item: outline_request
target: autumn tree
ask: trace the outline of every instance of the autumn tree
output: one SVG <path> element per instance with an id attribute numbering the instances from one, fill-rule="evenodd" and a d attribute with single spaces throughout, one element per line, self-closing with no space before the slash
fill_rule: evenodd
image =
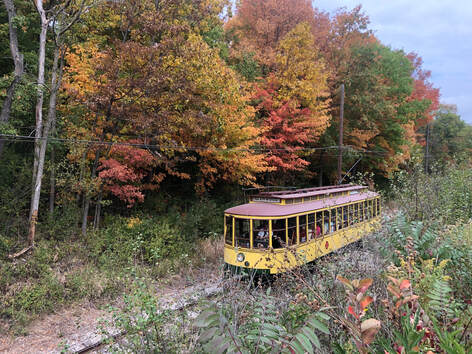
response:
<path id="1" fill-rule="evenodd" d="M 263 131 L 262 145 L 268 150 L 266 160 L 269 164 L 277 170 L 278 174 L 288 171 L 300 171 L 308 165 L 307 161 L 297 152 L 315 143 L 327 128 L 329 119 L 327 109 L 329 105 L 327 79 L 327 74 L 324 62 L 321 58 L 314 44 L 314 39 L 309 24 L 301 23 L 292 30 L 280 41 L 275 58 L 276 70 L 268 76 L 265 84 L 256 93 L 255 97 L 261 101 L 258 107 Z"/>
<path id="2" fill-rule="evenodd" d="M 374 44 L 354 48 L 349 67 L 344 74 L 346 83 L 345 144 L 357 148 L 371 151 L 362 162 L 364 167 L 381 174 L 386 174 L 398 168 L 398 164 L 408 157 L 408 150 L 405 137 L 405 126 L 415 117 L 417 106 L 409 100 L 413 87 L 413 80 L 411 76 L 413 69 L 411 63 L 402 51 L 396 51 L 379 44 Z"/>
<path id="3" fill-rule="evenodd" d="M 238 3 L 236 16 L 229 21 L 226 27 L 228 34 L 232 40 L 232 55 L 240 62 L 249 60 L 253 54 L 255 61 L 262 65 L 266 74 L 270 71 L 276 60 L 277 48 L 280 40 L 298 24 L 303 22 L 310 24 L 314 21 L 314 11 L 310 1 L 306 0 L 263 0 L 259 1 L 249 0 L 243 0 Z"/>
<path id="4" fill-rule="evenodd" d="M 171 24 L 169 17 L 162 15 L 174 11 L 175 2 L 160 2 L 158 16 L 152 17 L 156 9 L 150 5 L 141 15 L 147 23 L 146 32 L 131 31 L 125 40 L 115 40 L 112 47 L 104 45 L 103 37 L 97 36 L 97 43 L 88 43 L 86 49 L 79 45 L 68 57 L 69 67 L 64 88 L 73 102 L 80 102 L 74 109 L 77 115 L 70 124 L 69 136 L 86 136 L 109 141 L 113 140 L 123 144 L 138 140 L 141 146 L 132 149 L 89 147 L 92 153 L 88 158 L 92 163 L 91 170 L 102 183 L 104 192 L 108 192 L 130 205 L 142 201 L 144 189 L 157 188 L 166 176 L 171 176 L 191 180 L 197 191 L 203 192 L 219 181 L 247 184 L 254 183 L 256 173 L 265 169 L 265 163 L 260 155 L 253 153 L 250 147 L 257 142 L 259 131 L 252 124 L 253 110 L 235 74 L 220 57 L 219 48 L 209 46 L 203 35 L 211 28 L 209 18 L 218 19 L 217 6 L 212 10 L 201 6 L 212 3 L 197 1 L 190 3 L 208 15 L 196 17 L 188 2 L 182 5 Z M 130 159 L 126 158 L 124 152 L 148 157 L 140 160 L 139 174 Z M 84 210 L 84 225 L 88 210 Z M 71 110 L 71 105 L 66 105 L 65 110 Z M 195 24 L 197 17 L 203 22 Z M 76 159 L 83 151 L 77 151 Z"/>
<path id="5" fill-rule="evenodd" d="M 339 137 L 339 120 L 340 86 L 346 82 L 346 74 L 352 62 L 353 48 L 366 46 L 377 41 L 368 27 L 370 18 L 362 11 L 361 5 L 349 10 L 342 8 L 331 14 L 315 8 L 315 19 L 313 27 L 313 32 L 317 46 L 326 63 L 329 74 L 328 80 L 331 102 L 331 118 L 328 128 L 318 142 L 321 147 L 333 146 L 338 145 Z M 331 183 L 336 177 L 336 154 L 329 150 L 321 149 L 312 154 L 309 158 L 312 163 L 310 168 L 318 174 L 319 183 Z M 358 154 L 348 149 L 343 150 L 344 161 L 346 166 L 352 165 L 359 158 Z M 350 118 L 345 116 L 346 120 Z"/>
<path id="6" fill-rule="evenodd" d="M 338 9 L 335 13 L 331 15 L 316 9 L 313 30 L 315 41 L 329 68 L 330 74 L 330 86 L 332 91 L 335 91 L 344 80 L 343 76 L 350 64 L 353 48 L 367 45 L 378 42 L 368 26 L 370 22 L 369 18 L 362 10 L 361 4 L 350 10 L 344 8 Z"/>
<path id="7" fill-rule="evenodd" d="M 413 142 L 417 142 L 424 146 L 426 137 L 426 126 L 432 122 L 435 114 L 439 107 L 440 90 L 434 87 L 432 83 L 429 81 L 431 77 L 431 71 L 422 69 L 423 62 L 422 58 L 415 53 L 409 53 L 407 56 L 413 66 L 414 70 L 412 74 L 414 81 L 413 91 L 409 99 L 413 103 L 417 105 L 416 111 L 417 115 L 414 119 L 414 123 L 413 127 L 415 132 L 413 136 Z"/>

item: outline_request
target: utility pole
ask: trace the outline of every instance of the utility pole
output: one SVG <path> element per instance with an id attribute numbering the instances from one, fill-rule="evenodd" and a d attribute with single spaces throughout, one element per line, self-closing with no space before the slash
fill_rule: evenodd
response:
<path id="1" fill-rule="evenodd" d="M 425 161 L 425 173 L 429 173 L 429 153 L 430 135 L 430 123 L 428 123 L 426 127 L 426 138 L 425 155 L 424 159 Z"/>
<path id="2" fill-rule="evenodd" d="M 339 132 L 339 137 L 338 158 L 337 179 L 337 184 L 340 184 L 342 179 L 342 158 L 343 150 L 342 152 L 343 146 L 343 126 L 344 104 L 344 84 L 341 84 L 340 91 L 340 111 Z"/>

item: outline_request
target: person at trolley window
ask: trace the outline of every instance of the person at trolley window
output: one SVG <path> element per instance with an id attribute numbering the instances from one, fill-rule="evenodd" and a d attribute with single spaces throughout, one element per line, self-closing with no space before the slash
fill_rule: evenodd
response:
<path id="1" fill-rule="evenodd" d="M 269 234 L 267 225 L 263 225 L 259 230 L 256 237 L 255 243 L 257 248 L 264 248 L 268 247 L 269 241 Z"/>
<path id="2" fill-rule="evenodd" d="M 306 242 L 307 240 L 307 235 L 305 226 L 302 226 L 300 229 L 300 235 L 299 233 L 300 241 L 301 242 Z"/>
<path id="3" fill-rule="evenodd" d="M 320 223 L 317 223 L 316 226 L 315 233 L 316 237 L 320 236 L 321 234 L 321 228 Z"/>
<path id="4" fill-rule="evenodd" d="M 262 226 L 259 230 L 258 235 L 257 233 L 257 237 L 260 239 L 263 239 L 268 237 L 268 231 L 267 226 Z"/>

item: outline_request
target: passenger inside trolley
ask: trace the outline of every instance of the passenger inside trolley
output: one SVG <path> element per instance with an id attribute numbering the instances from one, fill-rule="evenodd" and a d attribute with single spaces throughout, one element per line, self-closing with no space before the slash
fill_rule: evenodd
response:
<path id="1" fill-rule="evenodd" d="M 306 229 L 303 225 L 300 230 L 300 235 L 299 233 L 300 238 L 300 242 L 306 242 L 307 240 L 307 236 Z"/>
<path id="2" fill-rule="evenodd" d="M 317 237 L 321 236 L 321 222 L 317 222 L 316 227 L 316 237 Z"/>
<path id="3" fill-rule="evenodd" d="M 272 246 L 274 249 L 281 248 L 285 247 L 286 245 L 285 241 L 286 237 L 286 220 L 284 219 L 280 219 L 278 220 L 273 220 L 272 227 L 273 241 L 272 239 L 273 244 Z"/>

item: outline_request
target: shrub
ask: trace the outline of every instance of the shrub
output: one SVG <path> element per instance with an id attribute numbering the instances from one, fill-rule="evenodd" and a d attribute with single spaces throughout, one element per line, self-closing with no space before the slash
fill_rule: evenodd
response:
<path id="1" fill-rule="evenodd" d="M 427 222 L 431 221 L 443 224 L 452 224 L 459 220 L 463 222 L 472 218 L 472 169 L 452 165 L 447 168 L 442 170 L 436 169 L 431 174 L 424 173 L 423 168 L 418 162 L 412 162 L 408 168 L 399 172 L 396 176 L 392 186 L 392 196 L 399 207 L 405 214 L 408 220 L 421 220 Z"/>
<path id="2" fill-rule="evenodd" d="M 81 210 L 73 203 L 69 203 L 69 204 L 56 207 L 52 215 L 48 214 L 46 220 L 40 223 L 38 229 L 42 236 L 45 236 L 51 239 L 63 241 L 66 240 L 70 240 L 79 232 L 77 227 Z"/>
<path id="3" fill-rule="evenodd" d="M 187 322 L 185 314 L 180 318 L 171 311 L 160 307 L 154 294 L 154 289 L 150 288 L 142 279 L 135 279 L 135 286 L 129 295 L 124 295 L 123 301 L 125 306 L 121 309 L 110 307 L 109 310 L 112 314 L 112 320 L 104 323 L 111 325 L 121 331 L 126 333 L 126 340 L 115 344 L 114 348 L 124 352 L 157 353 L 172 353 L 181 352 L 189 347 L 189 337 L 183 328 Z M 113 341 L 112 335 L 108 341 Z"/>
<path id="4" fill-rule="evenodd" d="M 309 307 L 301 311 L 303 318 L 296 321 L 283 321 L 283 318 L 293 318 L 296 313 L 300 313 L 301 307 L 305 299 L 301 294 L 297 303 L 301 306 L 287 306 L 278 299 L 270 295 L 270 287 L 265 294 L 260 293 L 249 304 L 247 299 L 237 306 L 233 303 L 219 307 L 211 304 L 203 310 L 195 321 L 195 326 L 200 329 L 199 343 L 201 349 L 205 352 L 257 352 L 275 352 L 298 353 L 313 352 L 321 347 L 319 333 L 329 334 L 329 330 L 326 324 L 330 317 L 324 313 L 324 308 L 313 309 Z M 283 322 L 290 325 L 286 327 Z"/>

